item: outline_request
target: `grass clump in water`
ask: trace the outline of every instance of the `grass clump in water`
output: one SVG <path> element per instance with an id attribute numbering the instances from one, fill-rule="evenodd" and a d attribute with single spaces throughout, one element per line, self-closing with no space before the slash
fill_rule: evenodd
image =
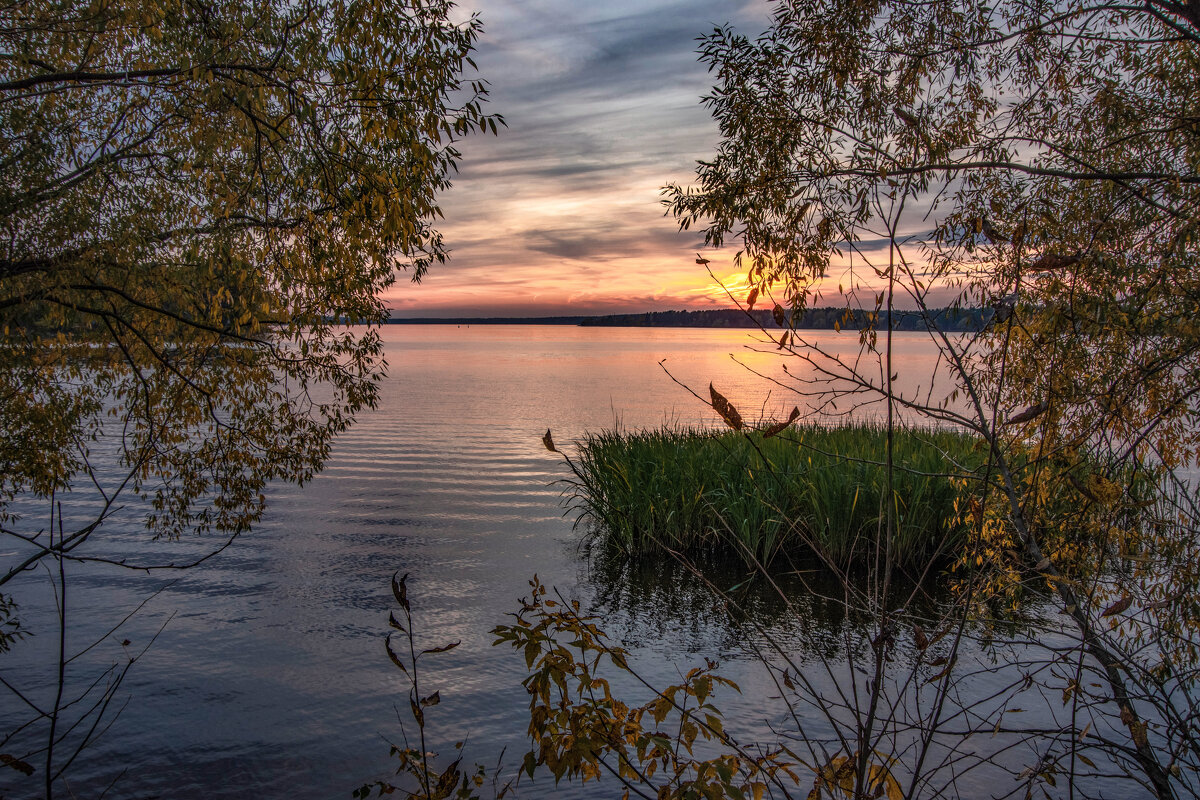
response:
<path id="1" fill-rule="evenodd" d="M 578 463 L 571 463 L 576 477 L 566 495 L 595 542 L 634 554 L 666 550 L 733 554 L 749 562 L 771 563 L 776 557 L 801 558 L 817 554 L 842 567 L 864 561 L 886 529 L 881 518 L 889 482 L 885 462 L 887 431 L 879 425 L 848 425 L 829 428 L 807 425 L 768 439 L 761 434 L 666 428 L 636 432 L 608 431 L 590 434 L 579 445 Z M 889 550 L 896 565 L 919 570 L 932 561 L 957 554 L 966 533 L 954 523 L 956 491 L 948 475 L 961 474 L 979 459 L 970 436 L 950 431 L 896 429 L 893 434 L 892 490 L 896 498 L 897 522 Z"/>

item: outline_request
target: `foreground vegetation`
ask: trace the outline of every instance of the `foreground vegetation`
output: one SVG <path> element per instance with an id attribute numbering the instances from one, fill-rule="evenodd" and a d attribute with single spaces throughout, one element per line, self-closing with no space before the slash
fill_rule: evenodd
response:
<path id="1" fill-rule="evenodd" d="M 968 436 L 947 430 L 897 429 L 893 434 L 891 475 L 881 459 L 887 448 L 887 428 L 869 424 L 849 424 L 837 427 L 802 426 L 782 435 L 680 428 L 627 432 L 611 430 L 588 435 L 581 443 L 568 495 L 595 542 L 631 553 L 662 551 L 729 553 L 758 564 L 813 555 L 843 567 L 875 551 L 889 491 L 894 495 L 898 513 L 891 554 L 900 567 L 917 569 L 960 551 L 966 531 L 957 523 L 956 492 L 949 473 L 960 474 L 981 460 Z"/>
<path id="2" fill-rule="evenodd" d="M 503 122 L 482 112 L 487 88 L 474 74 L 471 56 L 481 25 L 445 0 L 253 0 L 249 3 L 200 0 L 68 2 L 29 0 L 0 7 L 0 407 L 0 656 L 31 632 L 60 644 L 41 670 L 21 673 L 6 665 L 0 691 L 6 729 L 0 731 L 0 780 L 22 781 L 4 796 L 76 795 L 68 781 L 124 704 L 114 698 L 135 655 L 122 649 L 111 667 L 89 675 L 77 659 L 102 643 L 81 641 L 79 630 L 115 631 L 112 609 L 68 602 L 67 578 L 93 580 L 100 562 L 144 570 L 185 568 L 181 556 L 150 551 L 117 561 L 109 544 L 132 518 L 145 523 L 148 540 L 210 535 L 206 559 L 255 525 L 264 513 L 268 484 L 307 482 L 323 466 L 336 435 L 377 402 L 385 368 L 379 331 L 341 323 L 380 323 L 388 314 L 381 296 L 404 267 L 417 278 L 449 255 L 437 228 L 440 198 L 460 162 L 459 141 Z M 58 631 L 20 626 L 21 605 L 31 613 L 53 596 Z"/>

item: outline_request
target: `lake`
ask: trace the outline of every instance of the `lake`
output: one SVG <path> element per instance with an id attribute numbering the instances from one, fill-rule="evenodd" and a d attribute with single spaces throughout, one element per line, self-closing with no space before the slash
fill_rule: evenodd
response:
<path id="1" fill-rule="evenodd" d="M 748 370 L 778 376 L 778 356 L 747 350 L 748 331 L 538 326 L 393 326 L 383 328 L 389 370 L 379 405 L 339 439 L 325 471 L 305 487 L 273 486 L 266 520 L 219 555 L 190 571 L 148 574 L 94 565 L 71 565 L 72 646 L 84 647 L 158 591 L 129 623 L 76 663 L 69 674 L 78 682 L 154 641 L 133 667 L 119 693 L 125 709 L 109 730 L 71 767 L 70 784 L 84 797 L 115 781 L 111 796 L 346 798 L 361 783 L 391 774 L 388 743 L 403 737 L 396 709 L 407 703 L 407 682 L 384 654 L 393 573 L 407 573 L 419 636 L 429 645 L 461 640 L 460 648 L 428 662 L 426 690 L 440 689 L 442 703 L 428 712 L 437 750 L 466 737 L 468 759 L 493 765 L 504 748 L 513 771 L 524 753 L 527 718 L 523 658 L 492 645 L 491 629 L 517 608 L 532 575 L 603 614 L 609 633 L 635 653 L 634 665 L 653 681 L 667 684 L 708 656 L 720 660 L 745 694 L 717 696 L 735 729 L 765 732 L 764 722 L 779 716 L 774 690 L 724 612 L 676 569 L 629 570 L 598 565 L 581 552 L 555 483 L 568 475 L 560 457 L 545 450 L 540 439 L 548 427 L 561 447 L 587 431 L 613 426 L 716 425 L 714 412 L 675 383 L 662 367 L 704 396 L 710 381 L 750 419 L 780 415 L 798 401 Z M 22 601 L 22 618 L 37 634 L 3 658 L 4 679 L 46 696 L 54 648 L 44 576 L 31 576 L 11 590 Z M 211 546 L 212 541 L 150 542 L 135 527 L 102 530 L 118 548 L 180 559 Z M 937 351 L 922 334 L 897 334 L 904 381 L 928 382 Z M 522 789 L 523 797 L 595 795 L 543 779 Z M 857 335 L 828 331 L 811 336 L 837 352 L 857 352 Z M 782 636 L 810 636 L 803 622 L 768 613 L 762 619 Z M 0 795 L 22 796 L 19 774 L 0 774 Z M 6 698 L 4 731 L 19 710 Z"/>

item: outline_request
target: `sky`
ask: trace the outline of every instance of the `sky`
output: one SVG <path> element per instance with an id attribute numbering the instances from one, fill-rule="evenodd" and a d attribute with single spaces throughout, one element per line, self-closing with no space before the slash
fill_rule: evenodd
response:
<path id="1" fill-rule="evenodd" d="M 580 315 L 732 307 L 724 292 L 695 261 L 703 247 L 702 234 L 681 231 L 660 203 L 660 189 L 665 183 L 692 183 L 696 160 L 711 157 L 718 139 L 716 124 L 700 101 L 713 81 L 696 56 L 697 37 L 726 22 L 752 37 L 768 27 L 771 6 L 763 0 L 463 0 L 460 10 L 479 12 L 485 28 L 475 54 L 480 76 L 490 82 L 489 111 L 501 114 L 508 123 L 498 137 L 476 135 L 463 142 L 461 171 L 441 203 L 446 218 L 437 225 L 452 253 L 448 263 L 434 266 L 418 285 L 402 274 L 383 300 L 400 317 Z M 720 279 L 736 284 L 732 250 L 703 253 Z"/>

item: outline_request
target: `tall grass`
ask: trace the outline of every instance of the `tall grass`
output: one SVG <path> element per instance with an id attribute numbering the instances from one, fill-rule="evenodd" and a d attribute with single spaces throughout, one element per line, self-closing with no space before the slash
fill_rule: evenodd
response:
<path id="1" fill-rule="evenodd" d="M 780 436 L 670 428 L 632 432 L 610 430 L 588 435 L 579 445 L 578 460 L 571 464 L 576 476 L 566 494 L 593 541 L 634 554 L 665 550 L 724 553 L 767 564 L 782 556 L 793 558 L 818 555 L 842 567 L 865 559 L 886 534 L 881 517 L 888 485 L 885 461 L 887 431 L 879 426 L 850 425 L 832 428 L 809 426 L 794 428 Z M 954 524 L 956 491 L 948 478 L 982 459 L 968 436 L 948 431 L 901 429 L 894 431 L 892 485 L 898 517 L 887 551 L 900 566 L 917 570 L 939 557 L 953 555 L 966 537 Z"/>

